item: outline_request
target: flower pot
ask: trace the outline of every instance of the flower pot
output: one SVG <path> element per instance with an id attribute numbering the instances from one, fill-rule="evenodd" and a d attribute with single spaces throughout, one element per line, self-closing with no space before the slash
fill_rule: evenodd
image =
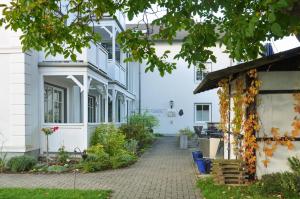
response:
<path id="1" fill-rule="evenodd" d="M 187 149 L 188 147 L 188 136 L 186 135 L 180 135 L 180 149 Z"/>
<path id="2" fill-rule="evenodd" d="M 203 158 L 203 153 L 200 151 L 194 151 L 193 150 L 192 155 L 194 161 L 198 158 Z"/>
<path id="3" fill-rule="evenodd" d="M 205 159 L 201 158 L 197 158 L 195 161 L 196 164 L 199 172 L 203 174 L 206 174 L 206 164 Z"/>
<path id="4" fill-rule="evenodd" d="M 211 171 L 211 163 L 212 163 L 210 159 L 205 159 L 206 171 L 206 172 L 208 175 Z"/>

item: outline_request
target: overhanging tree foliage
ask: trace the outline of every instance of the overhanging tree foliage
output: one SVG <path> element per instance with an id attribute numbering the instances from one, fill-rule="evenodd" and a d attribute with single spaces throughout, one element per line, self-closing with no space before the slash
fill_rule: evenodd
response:
<path id="1" fill-rule="evenodd" d="M 148 70 L 158 69 L 163 76 L 165 72 L 170 73 L 177 65 L 166 61 L 169 52 L 167 50 L 161 57 L 157 56 L 154 46 L 157 39 L 162 39 L 172 43 L 177 31 L 186 31 L 188 35 L 184 38 L 181 50 L 174 58 L 181 58 L 186 60 L 189 64 L 204 67 L 202 63 L 208 60 L 215 62 L 216 58 L 210 48 L 218 44 L 226 46 L 226 50 L 236 61 L 255 59 L 263 48 L 262 42 L 272 38 L 277 39 L 293 34 L 298 34 L 300 30 L 300 4 L 298 0 L 222 0 L 114 0 L 14 0 L 3 6 L 3 16 L 0 21 L 0 25 L 5 24 L 6 28 L 22 31 L 21 39 L 24 51 L 30 49 L 43 50 L 48 54 L 54 55 L 59 53 L 76 60 L 75 51 L 81 52 L 81 48 L 89 46 L 90 41 L 100 41 L 101 37 L 93 32 L 93 25 L 100 21 L 105 13 L 113 15 L 119 10 L 125 13 L 129 20 L 141 13 L 145 14 L 151 10 L 154 15 L 153 5 L 165 10 L 165 14 L 152 22 L 152 24 L 160 26 L 159 34 L 145 34 L 140 31 L 128 29 L 118 36 L 118 41 L 125 52 L 130 52 L 131 56 L 129 60 L 136 61 L 146 60 L 148 64 Z"/>

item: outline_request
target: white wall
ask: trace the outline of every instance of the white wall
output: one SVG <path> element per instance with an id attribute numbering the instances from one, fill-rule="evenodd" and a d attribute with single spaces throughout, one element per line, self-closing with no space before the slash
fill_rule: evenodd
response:
<path id="1" fill-rule="evenodd" d="M 146 63 L 142 64 L 141 98 L 143 111 L 149 111 L 149 113 L 158 117 L 160 121 L 160 126 L 155 129 L 157 132 L 165 134 L 175 134 L 180 129 L 187 127 L 193 128 L 195 124 L 194 119 L 194 103 L 211 103 L 212 111 L 212 122 L 219 122 L 219 111 L 218 98 L 216 93 L 217 89 L 194 95 L 193 90 L 195 89 L 199 82 L 195 82 L 194 75 L 194 67 L 187 69 L 187 64 L 183 59 L 175 60 L 177 64 L 177 69 L 172 72 L 172 74 L 167 74 L 163 77 L 160 76 L 158 71 L 145 73 Z M 217 58 L 217 63 L 212 63 L 213 70 L 218 70 L 225 66 L 230 66 L 231 61 L 226 54 L 222 53 L 222 49 L 214 48 Z M 169 61 L 175 61 L 171 58 L 181 49 L 181 43 L 175 42 L 171 47 L 166 43 L 158 43 L 156 47 L 158 54 L 162 54 L 162 52 L 168 49 L 171 50 Z M 169 101 L 174 100 L 174 106 L 173 110 L 177 113 L 175 117 L 168 117 L 167 113 L 169 110 Z M 184 115 L 179 117 L 178 110 L 183 109 Z"/>
<path id="2" fill-rule="evenodd" d="M 37 62 L 38 58 L 36 52 L 30 52 L 24 53 L 22 52 L 19 38 L 20 34 L 9 30 L 5 30 L 2 26 L 0 32 L 0 49 L 1 69 L 0 88 L 2 92 L 0 99 L 0 131 L 4 136 L 0 143 L 4 141 L 4 150 L 12 152 L 22 152 L 34 150 L 39 147 L 39 120 L 38 115 L 39 111 L 38 100 L 38 81 L 39 77 L 37 67 Z"/>
<path id="3" fill-rule="evenodd" d="M 258 133 L 258 137 L 264 137 L 265 134 L 268 137 L 273 137 L 271 131 L 272 128 L 278 128 L 282 137 L 286 131 L 290 135 L 292 128 L 292 123 L 295 117 L 300 117 L 294 110 L 294 104 L 296 103 L 292 94 L 260 94 L 258 97 L 258 107 L 257 109 L 260 120 L 261 129 Z M 264 146 L 263 142 L 259 142 L 259 148 L 256 153 L 257 157 L 257 176 L 260 177 L 264 174 L 289 170 L 288 157 L 295 156 L 300 157 L 300 142 L 294 142 L 295 148 L 289 151 L 286 146 L 278 146 L 274 153 L 274 156 L 269 158 L 270 162 L 267 168 L 264 166 L 262 162 L 265 158 L 263 150 Z M 300 71 L 286 72 L 259 72 L 259 79 L 262 81 L 261 90 L 283 90 L 300 89 Z"/>

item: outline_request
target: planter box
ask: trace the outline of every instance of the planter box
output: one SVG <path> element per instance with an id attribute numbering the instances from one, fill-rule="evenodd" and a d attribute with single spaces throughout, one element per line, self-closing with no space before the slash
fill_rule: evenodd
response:
<path id="1" fill-rule="evenodd" d="M 186 135 L 180 135 L 180 149 L 187 149 L 188 147 L 188 136 Z"/>

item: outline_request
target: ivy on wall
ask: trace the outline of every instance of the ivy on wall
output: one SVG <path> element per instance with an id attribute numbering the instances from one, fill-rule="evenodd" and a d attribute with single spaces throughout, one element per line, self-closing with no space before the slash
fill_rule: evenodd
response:
<path id="1" fill-rule="evenodd" d="M 270 159 L 274 154 L 278 146 L 283 146 L 290 150 L 294 149 L 294 144 L 293 142 L 295 138 L 300 136 L 300 119 L 298 115 L 294 118 L 294 119 L 291 125 L 292 126 L 292 130 L 291 132 L 287 132 L 281 133 L 279 128 L 272 127 L 271 131 L 272 135 L 272 139 L 267 139 L 264 143 L 263 151 L 265 156 L 264 160 L 262 160 L 263 163 L 265 167 L 269 167 L 268 166 L 270 162 Z M 294 99 L 296 103 L 294 105 L 294 111 L 298 114 L 300 114 L 300 93 L 295 93 L 297 94 L 293 94 Z M 280 135 L 284 134 L 283 135 L 283 136 Z"/>
<path id="2" fill-rule="evenodd" d="M 243 123 L 244 113 L 245 115 L 244 106 L 244 95 L 243 97 L 244 91 L 244 80 L 241 78 L 240 78 L 235 81 L 235 93 L 233 97 L 233 108 L 232 106 L 233 112 L 232 128 L 233 138 L 233 149 L 235 156 L 240 157 L 242 151 L 241 150 L 240 144 L 241 140 L 241 135 Z"/>
<path id="3" fill-rule="evenodd" d="M 229 104 L 229 83 L 228 79 L 222 79 L 218 84 L 220 88 L 219 88 L 218 92 L 220 109 L 219 108 L 220 116 L 220 123 L 219 128 L 223 133 L 227 132 L 228 127 L 229 114 L 228 116 Z"/>

